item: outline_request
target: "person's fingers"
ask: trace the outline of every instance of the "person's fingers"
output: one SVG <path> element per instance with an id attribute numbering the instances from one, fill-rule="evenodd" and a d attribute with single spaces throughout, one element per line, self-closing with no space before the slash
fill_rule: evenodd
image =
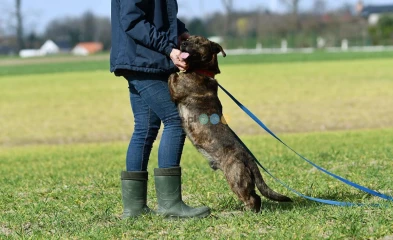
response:
<path id="1" fill-rule="evenodd" d="M 184 70 L 188 68 L 188 64 L 183 61 L 179 60 L 177 61 L 174 62 L 174 63 L 179 69 Z"/>
<path id="2" fill-rule="evenodd" d="M 176 65 L 176 62 L 180 61 L 180 57 L 181 51 L 177 49 L 173 48 L 170 54 L 171 61 L 172 60 Z"/>
<path id="3" fill-rule="evenodd" d="M 180 56 L 182 52 L 181 51 L 177 49 L 173 49 L 170 55 L 171 60 L 172 60 L 175 65 L 175 66 L 179 68 L 179 70 L 183 71 L 188 69 L 188 65 Z"/>

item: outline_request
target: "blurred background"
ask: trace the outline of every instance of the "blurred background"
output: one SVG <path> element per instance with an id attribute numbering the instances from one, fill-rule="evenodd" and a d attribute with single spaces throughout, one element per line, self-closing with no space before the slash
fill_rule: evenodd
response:
<path id="1" fill-rule="evenodd" d="M 320 49 L 330 51 L 343 51 L 353 48 L 366 51 L 375 50 L 375 46 L 385 46 L 388 50 L 393 43 L 393 0 L 342 0 L 338 1 L 316 0 L 271 0 L 267 1 L 249 0 L 199 0 L 193 1 L 179 0 L 179 17 L 186 23 L 189 30 L 192 34 L 203 35 L 221 43 L 227 49 L 239 49 L 240 53 L 247 53 L 247 51 L 268 52 L 314 51 Z M 24 57 L 37 56 L 60 53 L 72 53 L 82 55 L 109 50 L 111 45 L 110 32 L 110 1 L 84 0 L 55 1 L 39 0 L 32 1 L 22 0 L 0 0 L 0 55 L 20 55 Z"/>

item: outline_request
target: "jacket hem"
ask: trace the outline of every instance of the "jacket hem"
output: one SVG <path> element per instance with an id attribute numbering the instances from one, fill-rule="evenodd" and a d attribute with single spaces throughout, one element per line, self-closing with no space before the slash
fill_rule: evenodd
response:
<path id="1" fill-rule="evenodd" d="M 127 74 L 131 74 L 134 72 L 140 72 L 156 74 L 163 75 L 169 75 L 177 71 L 177 69 L 173 68 L 168 70 L 158 69 L 153 68 L 141 67 L 126 65 L 115 65 L 117 66 L 112 66 L 110 70 L 113 73 L 117 76 L 124 76 Z"/>

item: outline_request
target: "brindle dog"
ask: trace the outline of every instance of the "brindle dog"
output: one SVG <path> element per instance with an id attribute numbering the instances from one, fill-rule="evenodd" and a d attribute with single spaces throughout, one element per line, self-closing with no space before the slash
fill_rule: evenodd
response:
<path id="1" fill-rule="evenodd" d="M 217 54 L 222 52 L 225 58 L 225 53 L 220 45 L 200 36 L 191 36 L 188 40 L 183 42 L 180 47 L 181 52 L 185 52 L 181 56 L 189 65 L 189 69 L 185 72 L 172 74 L 169 78 L 169 87 L 172 99 L 176 103 L 183 122 L 184 129 L 188 137 L 196 148 L 210 161 L 210 165 L 214 170 L 218 169 L 222 170 L 233 192 L 237 195 L 239 199 L 245 203 L 246 207 L 256 212 L 260 212 L 261 202 L 261 198 L 255 193 L 255 184 L 262 195 L 269 199 L 284 202 L 288 202 L 292 200 L 285 196 L 275 192 L 266 185 L 252 155 L 241 141 L 228 126 L 223 117 L 221 104 L 217 94 L 218 84 L 213 75 L 220 73 L 217 58 Z"/>

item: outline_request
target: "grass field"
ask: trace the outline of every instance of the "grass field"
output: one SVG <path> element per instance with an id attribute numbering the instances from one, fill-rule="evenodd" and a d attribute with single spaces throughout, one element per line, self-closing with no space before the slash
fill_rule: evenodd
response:
<path id="1" fill-rule="evenodd" d="M 102 54 L 87 58 L 83 57 L 67 56 L 32 59 L 17 59 L 13 58 L 9 59 L 0 59 L 0 76 L 20 75 L 24 75 L 48 73 L 75 72 L 79 72 L 83 71 L 87 72 L 96 71 L 100 71 L 109 69 L 108 58 L 109 56 Z M 316 52 L 312 54 L 295 53 L 287 54 L 274 54 L 252 55 L 243 55 L 229 56 L 226 58 L 221 58 L 220 63 L 222 65 L 252 64 L 257 63 L 261 64 L 282 63 L 291 63 L 296 62 L 305 63 L 309 62 L 332 61 L 362 60 L 377 59 L 389 59 L 393 58 L 393 52 L 362 52 L 336 53 Z"/>
<path id="2" fill-rule="evenodd" d="M 182 162 L 184 173 L 183 184 L 184 200 L 191 205 L 206 205 L 212 208 L 212 217 L 200 220 L 169 221 L 156 216 L 149 216 L 123 221 L 118 218 L 122 212 L 119 173 L 124 167 L 125 152 L 132 129 L 133 118 L 130 111 L 126 81 L 111 75 L 106 70 L 108 62 L 98 58 L 71 61 L 53 58 L 21 63 L 16 61 L 6 64 L 0 60 L 0 239 L 29 238 L 37 239 L 58 238 L 87 239 L 304 239 L 389 239 L 393 237 L 393 209 L 391 204 L 348 187 L 317 171 L 263 132 L 224 95 L 220 95 L 230 125 L 241 137 L 266 168 L 279 178 L 301 192 L 316 197 L 363 203 L 380 203 L 381 207 L 335 207 L 313 203 L 290 193 L 264 174 L 266 180 L 270 186 L 280 192 L 290 195 L 294 200 L 294 204 L 279 204 L 265 200 L 260 215 L 244 211 L 242 205 L 229 189 L 221 172 L 213 172 L 200 154 L 187 141 Z M 257 56 L 220 59 L 222 74 L 217 77 L 221 83 L 291 146 L 310 159 L 339 175 L 388 195 L 392 195 L 393 143 L 393 62 L 388 53 L 362 55 L 350 54 L 332 58 L 329 53 L 304 56 Z M 149 206 L 156 207 L 152 169 L 157 166 L 157 148 L 154 147 L 149 168 Z"/>

